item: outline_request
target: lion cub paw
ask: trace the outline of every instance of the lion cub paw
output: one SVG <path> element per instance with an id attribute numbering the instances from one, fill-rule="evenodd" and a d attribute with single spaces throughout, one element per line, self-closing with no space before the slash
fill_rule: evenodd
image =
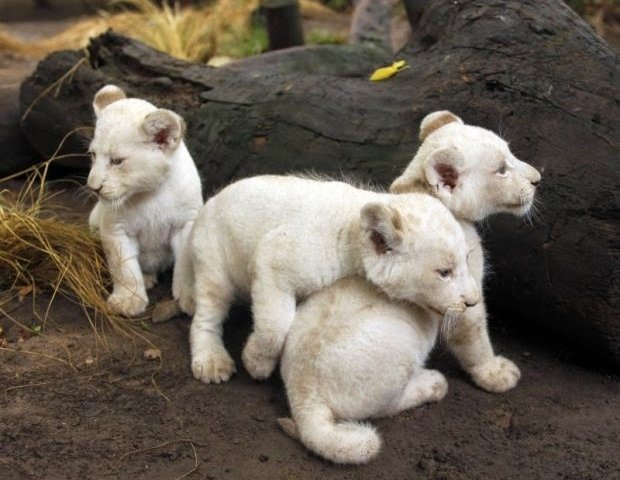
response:
<path id="1" fill-rule="evenodd" d="M 144 312 L 148 303 L 148 299 L 137 294 L 126 292 L 121 293 L 112 293 L 107 300 L 108 305 L 116 312 L 124 316 L 131 317 L 138 315 Z"/>
<path id="2" fill-rule="evenodd" d="M 242 359 L 245 367 L 248 372 L 254 379 L 259 380 L 267 379 L 273 372 L 276 366 L 278 358 L 268 354 L 265 350 L 264 346 L 256 339 L 258 338 L 253 332 L 250 336 L 242 353 Z"/>
<path id="3" fill-rule="evenodd" d="M 434 370 L 428 370 L 424 372 L 426 375 L 426 383 L 429 389 L 427 400 L 427 402 L 437 402 L 443 399 L 446 395 L 448 391 L 448 384 L 446 379 L 444 375 L 438 371 Z"/>
<path id="4" fill-rule="evenodd" d="M 217 346 L 211 348 L 207 351 L 200 352 L 192 356 L 192 365 L 191 363 L 192 372 L 195 378 L 205 383 L 219 383 L 229 380 L 235 371 L 235 366 L 234 362 L 223 346 Z"/>
<path id="5" fill-rule="evenodd" d="M 473 380 L 478 386 L 487 391 L 497 393 L 501 393 L 509 390 L 515 387 L 521 376 L 519 368 L 510 360 L 501 356 L 495 356 L 493 359 L 480 365 L 478 365 L 471 369 L 471 373 Z"/>

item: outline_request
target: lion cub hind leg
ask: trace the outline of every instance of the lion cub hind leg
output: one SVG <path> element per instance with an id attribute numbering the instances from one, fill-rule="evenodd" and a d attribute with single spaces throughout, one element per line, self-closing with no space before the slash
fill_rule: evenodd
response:
<path id="1" fill-rule="evenodd" d="M 287 333 L 294 319 L 296 303 L 295 296 L 278 289 L 271 281 L 264 278 L 256 281 L 252 289 L 254 325 L 254 331 L 250 336 L 243 350 L 242 357 L 245 368 L 254 379 L 266 379 L 271 375 L 276 366 L 282 350 Z"/>
<path id="2" fill-rule="evenodd" d="M 242 356 L 244 366 L 254 379 L 266 379 L 271 375 L 277 364 L 283 348 L 286 337 L 295 317 L 296 309 L 296 300 L 294 292 L 288 284 L 293 284 L 294 280 L 288 277 L 286 268 L 275 270 L 280 264 L 277 257 L 283 254 L 284 250 L 273 251 L 270 247 L 270 242 L 265 242 L 257 251 L 255 262 L 255 274 L 251 292 L 254 324 L 254 331 L 250 336 L 244 348 Z"/>
<path id="3" fill-rule="evenodd" d="M 417 372 L 413 375 L 404 389 L 402 395 L 398 400 L 392 413 L 397 413 L 412 408 L 417 407 L 425 403 L 441 401 L 445 396 L 448 389 L 448 384 L 443 374 L 438 371 L 424 368 L 421 372 Z"/>
<path id="4" fill-rule="evenodd" d="M 172 239 L 172 247 L 175 258 L 173 273 L 172 290 L 173 298 L 178 301 L 182 310 L 189 315 L 195 314 L 195 305 L 193 295 L 194 278 L 193 275 L 192 258 L 190 244 L 190 236 L 194 221 L 189 221 L 182 230 L 176 233 Z"/>

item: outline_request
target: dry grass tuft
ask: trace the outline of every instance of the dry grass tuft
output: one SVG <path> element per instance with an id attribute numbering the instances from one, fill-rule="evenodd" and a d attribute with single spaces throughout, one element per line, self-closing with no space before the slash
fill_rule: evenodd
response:
<path id="1" fill-rule="evenodd" d="M 52 295 L 46 311 L 40 320 L 43 327 L 55 298 L 61 295 L 82 306 L 85 315 L 99 341 L 105 345 L 105 334 L 109 329 L 131 339 L 140 339 L 151 344 L 151 337 L 140 328 L 140 320 L 131 320 L 121 317 L 110 309 L 106 302 L 106 289 L 110 284 L 104 256 L 100 243 L 90 232 L 84 221 L 60 220 L 56 214 L 45 207 L 53 196 L 46 191 L 45 182 L 49 165 L 57 156 L 24 172 L 28 175 L 24 187 L 15 195 L 7 189 L 0 191 L 0 290 L 10 293 L 12 298 L 19 296 L 20 292 L 36 292 L 44 289 L 51 290 Z M 7 180 L 0 178 L 0 184 Z"/>
<path id="2" fill-rule="evenodd" d="M 0 29 L 0 50 L 23 56 L 40 57 L 57 50 L 84 48 L 90 39 L 110 29 L 141 41 L 176 58 L 197 62 L 206 62 L 215 55 L 234 56 L 239 49 L 233 48 L 235 44 L 251 41 L 251 15 L 259 6 L 259 0 L 219 0 L 208 2 L 201 6 L 180 6 L 170 0 L 165 0 L 160 4 L 155 0 L 109 0 L 109 7 L 97 16 L 80 21 L 57 35 L 33 42 L 22 42 Z M 314 0 L 300 0 L 302 15 L 312 18 L 326 18 L 334 12 Z"/>
<path id="3" fill-rule="evenodd" d="M 175 3 L 172 7 L 166 0 L 160 5 L 154 0 L 110 0 L 108 11 L 101 12 L 99 16 L 80 21 L 59 34 L 45 39 L 29 43 L 19 41 L 0 29 L 0 50 L 26 56 L 39 57 L 51 52 L 63 49 L 80 49 L 88 44 L 89 39 L 111 29 L 117 32 L 137 39 L 155 48 L 177 58 L 191 61 L 204 62 L 216 54 L 220 45 L 241 37 L 248 32 L 251 14 L 258 6 L 259 0 L 219 0 L 204 6 L 195 7 L 189 6 L 181 8 Z"/>
<path id="4" fill-rule="evenodd" d="M 239 36 L 248 30 L 251 14 L 258 6 L 259 0 L 219 0 L 205 6 L 195 7 L 188 6 L 181 8 L 177 3 L 173 6 L 164 1 L 160 6 L 152 0 L 110 0 L 111 7 L 120 6 L 123 10 L 105 17 L 110 27 L 119 32 L 138 39 L 155 48 L 177 58 L 193 61 L 206 61 L 217 53 L 220 44 L 225 44 L 229 38 Z"/>

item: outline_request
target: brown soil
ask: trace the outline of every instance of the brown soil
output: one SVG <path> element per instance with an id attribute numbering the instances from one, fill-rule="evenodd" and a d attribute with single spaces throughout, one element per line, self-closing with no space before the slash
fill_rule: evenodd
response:
<path id="1" fill-rule="evenodd" d="M 435 479 L 519 478 L 606 479 L 619 478 L 618 437 L 620 421 L 619 383 L 616 378 L 559 361 L 556 353 L 531 341 L 510 339 L 505 331 L 494 332 L 497 350 L 518 362 L 524 375 L 516 390 L 500 395 L 485 393 L 474 386 L 441 348 L 431 363 L 447 375 L 451 389 L 443 401 L 375 422 L 386 443 L 378 459 L 365 467 L 336 467 L 314 456 L 278 429 L 276 418 L 287 414 L 286 398 L 279 378 L 263 383 L 252 381 L 240 364 L 240 350 L 249 330 L 249 311 L 236 306 L 226 327 L 226 343 L 237 362 L 238 372 L 229 383 L 208 386 L 194 379 L 189 369 L 188 318 L 182 318 L 147 328 L 160 337 L 155 341 L 162 352 L 161 360 L 144 360 L 144 347 L 108 334 L 108 349 L 97 343 L 81 309 L 66 300 L 58 300 L 52 309 L 42 336 L 30 336 L 4 316 L 0 320 L 5 333 L 0 356 L 0 478 L 5 479 L 175 479 L 197 466 L 189 478 L 232 479 L 336 478 Z M 15 318 L 28 325 L 36 324 L 30 296 L 21 303 L 15 302 L 6 308 Z M 49 295 L 39 293 L 35 306 L 43 313 Z M 156 297 L 165 295 L 166 285 L 157 287 Z"/>

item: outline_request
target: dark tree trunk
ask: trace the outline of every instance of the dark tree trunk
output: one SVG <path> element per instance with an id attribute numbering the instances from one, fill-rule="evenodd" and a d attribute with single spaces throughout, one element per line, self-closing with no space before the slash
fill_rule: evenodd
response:
<path id="1" fill-rule="evenodd" d="M 417 25 L 421 16 L 422 15 L 430 0 L 405 0 L 403 1 L 408 20 L 411 25 Z"/>
<path id="2" fill-rule="evenodd" d="M 276 50 L 303 45 L 304 41 L 299 5 L 297 0 L 263 0 L 261 4 L 265 10 L 267 22 L 267 28 L 269 40 L 269 50 Z"/>
<path id="3" fill-rule="evenodd" d="M 262 55 L 219 69 L 179 62 L 132 41 L 108 33 L 92 41 L 88 61 L 54 94 L 39 100 L 22 125 L 34 148 L 49 155 L 65 133 L 76 126 L 93 124 L 90 103 L 94 92 L 105 83 L 117 83 L 129 92 L 179 112 L 188 120 L 188 144 L 203 175 L 207 193 L 233 179 L 261 173 L 280 173 L 310 169 L 333 174 L 353 172 L 357 176 L 387 186 L 403 169 L 418 146 L 418 124 L 426 113 L 439 109 L 450 109 L 469 122 L 500 131 L 511 140 L 514 153 L 544 171 L 540 194 L 542 218 L 533 228 L 512 217 L 495 217 L 484 230 L 493 271 L 488 280 L 491 318 L 502 317 L 571 342 L 591 356 L 620 364 L 620 321 L 618 317 L 618 138 L 620 112 L 618 56 L 560 0 L 430 0 L 413 29 L 414 37 L 396 57 L 406 60 L 411 67 L 386 82 L 371 83 L 366 78 L 376 68 L 393 59 L 382 41 L 363 41 L 344 47 L 303 47 Z M 24 111 L 44 89 L 82 58 L 82 53 L 66 52 L 49 56 L 22 88 L 21 100 Z M 69 149 L 85 151 L 77 141 Z"/>

